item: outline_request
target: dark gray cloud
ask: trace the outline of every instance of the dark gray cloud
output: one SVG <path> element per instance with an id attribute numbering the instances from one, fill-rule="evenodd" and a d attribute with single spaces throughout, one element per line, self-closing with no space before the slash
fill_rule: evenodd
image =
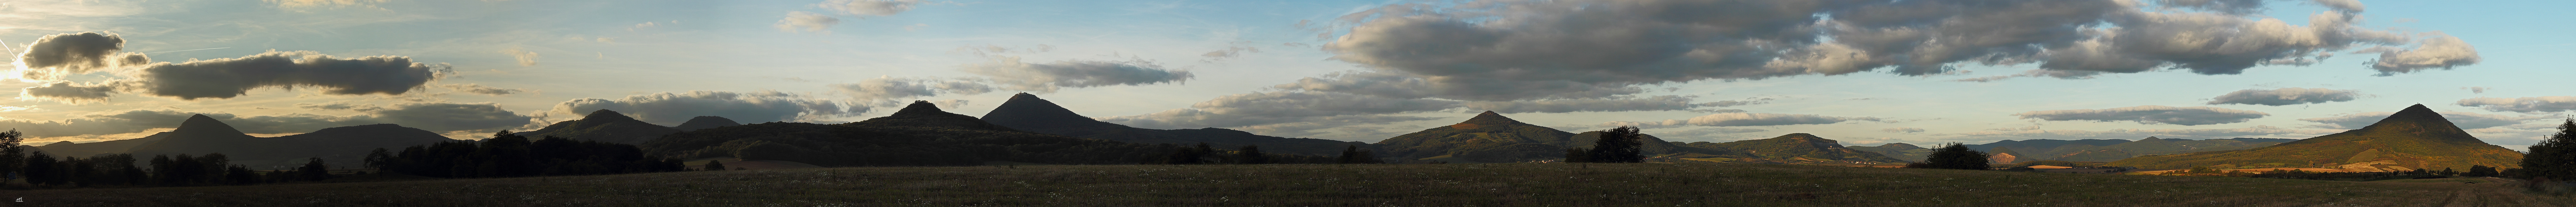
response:
<path id="1" fill-rule="evenodd" d="M 933 78 L 903 78 L 882 77 L 864 80 L 858 83 L 834 84 L 828 86 L 836 92 L 850 96 L 854 99 L 863 102 L 872 102 L 915 97 L 936 96 L 946 94 L 973 95 L 991 92 L 995 88 L 984 84 L 968 80 L 945 80 Z"/>
<path id="2" fill-rule="evenodd" d="M 667 125 L 677 125 L 697 116 L 718 116 L 747 123 L 757 123 L 781 121 L 812 121 L 845 116 L 866 112 L 869 108 L 853 105 L 847 106 L 802 95 L 771 91 L 744 92 L 702 91 L 691 91 L 682 93 L 659 93 L 628 96 L 616 99 L 583 98 L 566 101 L 555 105 L 549 114 L 567 117 L 561 120 L 576 119 L 595 110 L 605 109 L 619 112 L 646 122 Z"/>
<path id="3" fill-rule="evenodd" d="M 364 94 L 379 94 L 400 95 L 422 87 L 447 73 L 451 73 L 452 67 L 446 64 L 417 63 L 405 56 L 374 56 L 351 58 L 340 58 L 308 51 L 285 52 L 271 51 L 246 57 L 205 60 L 195 60 L 183 63 L 156 63 L 142 67 L 135 81 L 146 94 L 191 100 L 201 98 L 230 98 L 245 94 L 250 90 L 270 87 L 297 88 L 321 88 L 325 94 L 357 95 Z"/>
<path id="4" fill-rule="evenodd" d="M 1467 102 L 1462 105 L 1468 109 L 1480 111 L 1493 111 L 1501 113 L 1556 113 L 1579 112 L 1653 111 L 1663 111 L 1686 110 L 1705 105 L 1740 104 L 1733 101 L 1725 101 L 1702 104 L 1692 104 L 1692 97 L 1667 95 L 1640 98 L 1630 97 L 1591 99 L 1558 99 L 1515 101 L 1485 101 Z"/>
<path id="5" fill-rule="evenodd" d="M 2232 104 L 2265 105 L 2275 106 L 2318 103 L 2346 101 L 2350 101 L 2362 95 L 2357 91 L 2351 90 L 2339 90 L 2319 88 L 2298 88 L 2294 87 L 2266 90 L 2250 89 L 2231 92 L 2214 98 L 2206 104 Z"/>
<path id="6" fill-rule="evenodd" d="M 1664 128 L 1694 126 L 1767 126 L 1790 125 L 1825 124 L 1841 123 L 1847 121 L 1881 121 L 1883 118 L 1871 117 L 1845 117 L 1804 114 L 1743 113 L 1719 113 L 1683 119 L 1675 119 L 1659 121 L 1648 121 L 1644 122 L 1622 121 L 1607 122 L 1595 125 L 1601 127 L 1635 126 L 1642 128 Z"/>
<path id="7" fill-rule="evenodd" d="M 117 87 L 112 85 L 87 85 L 77 84 L 67 81 L 59 81 L 22 89 L 21 97 L 50 99 L 76 103 L 102 101 L 109 97 L 111 92 L 117 91 Z"/>
<path id="8" fill-rule="evenodd" d="M 82 32 L 51 35 L 44 36 L 26 47 L 18 54 L 13 54 L 24 70 L 18 71 L 21 78 L 33 80 L 60 80 L 67 76 L 95 72 L 119 65 L 138 64 L 149 60 L 140 54 L 132 53 L 119 53 L 125 41 L 118 35 L 110 33 Z"/>
<path id="9" fill-rule="evenodd" d="M 215 118 L 246 133 L 264 134 L 301 133 L 325 128 L 373 124 L 394 124 L 436 132 L 508 129 L 529 123 L 531 117 L 517 114 L 490 103 L 408 103 L 384 107 L 362 105 L 347 109 L 362 112 L 358 115 L 342 116 L 303 114 L 248 116 L 214 112 L 187 112 L 172 110 L 132 110 L 114 113 L 87 115 L 65 120 L 47 121 L 0 119 L 0 128 L 18 129 L 32 137 L 56 137 L 119 134 L 143 132 L 153 129 L 176 127 L 191 115 L 202 114 Z M 134 137 L 115 137 L 121 139 Z"/>
<path id="10" fill-rule="evenodd" d="M 1195 77 L 1190 71 L 1167 69 L 1151 62 L 1141 61 L 1112 61 L 1068 60 L 1049 63 L 1029 63 L 1020 61 L 1019 57 L 1003 56 L 994 58 L 992 62 L 963 65 L 960 70 L 989 77 L 997 84 L 1006 85 L 1008 89 L 1028 91 L 1052 92 L 1061 87 L 1070 87 L 1075 88 L 1120 85 L 1141 85 L 1165 83 L 1180 83 Z"/>
<path id="11" fill-rule="evenodd" d="M 525 92 L 525 90 L 519 89 L 498 88 L 498 87 L 485 86 L 477 84 L 447 84 L 441 86 L 459 92 L 463 92 L 467 93 L 491 95 L 507 95 Z"/>
<path id="12" fill-rule="evenodd" d="M 2262 112 L 2208 107 L 2178 107 L 2149 105 L 2143 106 L 2102 109 L 2053 110 L 2035 111 L 2013 114 L 2024 119 L 2038 119 L 2052 121 L 2064 121 L 2075 120 L 2109 122 L 2132 121 L 2148 124 L 2202 125 L 2214 124 L 2237 123 L 2270 115 Z"/>
<path id="13" fill-rule="evenodd" d="M 1406 120 L 1376 115 L 1383 114 L 1436 111 L 1460 107 L 1463 102 L 1431 99 L 1406 99 L 1339 93 L 1296 91 L 1281 91 L 1229 95 L 1194 104 L 1190 108 L 1169 110 L 1141 115 L 1106 117 L 1100 117 L 1100 121 L 1116 123 L 1142 128 L 1167 129 L 1218 127 L 1234 127 L 1304 122 L 1331 121 L 1338 123 L 1384 123 L 1379 121 Z M 1337 118 L 1337 116 L 1366 116 L 1371 118 Z"/>
<path id="14" fill-rule="evenodd" d="M 2522 124 L 2531 120 L 2544 120 L 2552 118 L 2547 116 L 2513 116 L 2494 114 L 2481 114 L 2469 112 L 2451 111 L 2445 111 L 2440 113 L 2446 119 L 2462 129 L 2478 129 Z M 2321 123 L 2318 127 L 2337 129 L 2358 129 L 2378 122 L 2394 113 L 2392 112 L 2366 112 L 2340 116 L 2300 119 L 2298 120 Z"/>
<path id="15" fill-rule="evenodd" d="M 2076 73 L 2023 75 L 2068 78 L 2090 77 L 2096 73 L 2137 73 L 2171 68 L 2202 74 L 2235 74 L 2260 65 L 2310 65 L 2355 46 L 2402 45 L 2411 38 L 2393 31 L 2358 27 L 2360 4 L 2348 1 L 2316 1 L 2336 10 L 2312 14 L 2304 26 L 2258 15 L 2264 6 L 2259 0 L 2169 0 L 2156 4 L 2180 9 L 2138 8 L 2144 4 L 2114 0 L 1895 1 L 1842 0 L 1790 1 L 1549 1 L 1487 0 L 1458 3 L 1396 4 L 1345 15 L 1339 24 L 1350 31 L 1322 47 L 1337 59 L 1377 69 L 1377 75 L 1342 74 L 1299 81 L 1279 88 L 1405 97 L 1436 97 L 1457 100 L 1497 101 L 1566 98 L 1593 98 L 1638 93 L 1625 87 L 1715 79 L 1730 80 L 1809 75 L 1834 75 L 1881 70 L 1911 76 L 1946 74 L 1957 64 L 2014 65 L 2037 63 L 2041 69 Z M 2470 64 L 2459 60 L 2467 45 L 2447 43 L 2448 37 L 2435 37 L 2407 53 L 2386 52 L 2381 63 L 2395 69 Z M 2008 77 L 1990 77 L 1963 81 L 1989 81 Z"/>
<path id="16" fill-rule="evenodd" d="M 2540 97 L 2500 98 L 2490 98 L 2486 97 L 2463 99 L 2455 103 L 2461 106 L 2480 107 L 2487 110 L 2502 112 L 2508 111 L 2529 113 L 2534 112 L 2551 112 L 2576 111 L 2576 96 L 2544 96 Z"/>
<path id="17" fill-rule="evenodd" d="M 2017 74 L 1997 76 L 1992 76 L 1962 79 L 1957 79 L 1952 81 L 1969 82 L 1988 82 L 2021 77 L 2052 77 L 2062 79 L 2090 79 L 2102 74 L 2102 72 L 2092 71 L 2073 71 L 2036 69 Z"/>

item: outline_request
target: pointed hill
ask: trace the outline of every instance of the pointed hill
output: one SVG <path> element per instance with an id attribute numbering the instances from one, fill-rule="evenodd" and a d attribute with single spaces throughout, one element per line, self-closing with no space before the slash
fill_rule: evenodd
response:
<path id="1" fill-rule="evenodd" d="M 1574 144 L 1574 134 L 1550 128 L 1519 122 L 1490 111 L 1486 111 L 1463 122 L 1394 137 L 1375 143 L 1385 150 L 1381 155 L 1408 162 L 1421 161 L 1446 161 L 1456 163 L 1484 163 L 1515 162 L 1562 159 L 1565 148 Z"/>
<path id="2" fill-rule="evenodd" d="M 977 118 L 945 112 L 925 102 L 918 102 L 891 115 L 854 123 L 828 124 L 773 122 L 704 129 L 667 135 L 640 145 L 648 154 L 675 156 L 686 159 L 731 157 L 746 160 L 769 160 L 811 164 L 826 167 L 881 166 L 953 166 L 1013 163 L 1062 164 L 1136 164 L 1159 160 L 1184 147 L 1177 145 L 1130 143 L 1027 132 L 987 123 Z"/>
<path id="3" fill-rule="evenodd" d="M 166 137 L 174 135 L 168 132 L 161 132 L 153 135 L 140 138 L 84 143 L 56 143 L 36 147 L 42 149 L 52 155 L 63 156 L 87 157 L 93 155 L 102 154 L 125 153 L 130 152 L 136 147 L 161 140 Z"/>
<path id="4" fill-rule="evenodd" d="M 919 127 L 976 130 L 1011 131 L 1018 131 L 1011 128 L 993 124 L 975 117 L 947 112 L 940 109 L 934 104 L 926 101 L 917 101 L 888 116 L 869 119 L 864 121 L 841 124 L 845 125 L 883 127 Z"/>
<path id="5" fill-rule="evenodd" d="M 1890 143 L 1877 146 L 1847 146 L 1847 148 L 1869 152 L 1877 153 L 1891 158 L 1908 162 L 1918 162 L 1928 157 L 1932 150 L 1930 149 L 1906 143 Z"/>
<path id="6" fill-rule="evenodd" d="M 1722 143 L 1696 142 L 1687 144 L 1688 146 L 1732 152 L 1745 157 L 1729 157 L 1733 158 L 1750 158 L 1783 163 L 1848 162 L 1904 162 L 1882 154 L 1854 149 L 1842 146 L 1838 141 L 1824 138 L 1805 133 L 1792 133 L 1773 138 L 1737 141 Z"/>
<path id="7" fill-rule="evenodd" d="M 733 120 L 722 117 L 714 116 L 697 116 L 681 124 L 670 128 L 682 131 L 690 131 L 702 129 L 742 125 Z"/>
<path id="8" fill-rule="evenodd" d="M 211 117 L 199 115 L 191 117 L 174 130 L 143 138 L 67 145 L 56 148 L 94 150 L 98 153 L 130 153 L 142 157 L 162 155 L 223 153 L 234 164 L 257 166 L 301 164 L 308 158 L 323 158 L 327 163 L 355 164 L 368 153 L 377 148 L 399 149 L 403 147 L 449 141 L 456 141 L 433 132 L 391 124 L 378 124 L 327 128 L 308 133 L 275 137 L 256 137 L 245 134 Z M 125 144 L 137 144 L 128 150 L 108 151 Z"/>
<path id="9" fill-rule="evenodd" d="M 1347 147 L 1352 146 L 1374 150 L 1368 143 L 1305 138 L 1291 138 L 1259 135 L 1237 130 L 1218 128 L 1186 129 L 1145 129 L 1099 121 L 1079 114 L 1031 94 L 1019 93 L 982 117 L 983 121 L 1009 128 L 1038 133 L 1136 143 L 1161 143 L 1191 145 L 1208 142 L 1214 148 L 1235 149 L 1245 145 L 1259 146 L 1265 153 L 1283 153 L 1317 155 L 1337 155 Z"/>
<path id="10" fill-rule="evenodd" d="M 2522 157 L 2521 153 L 2503 147 L 2485 143 L 2457 127 L 2441 115 L 2418 103 L 2371 125 L 2358 129 L 2285 143 L 2243 150 L 2201 152 L 2171 155 L 2134 157 L 2113 162 L 2109 166 L 2125 166 L 2156 169 L 2181 169 L 2199 166 L 2290 167 L 2336 168 L 2361 171 L 2401 171 L 2415 169 L 2466 169 L 2472 165 L 2499 166 L 2516 166 Z"/>
<path id="11" fill-rule="evenodd" d="M 644 122 L 614 111 L 602 109 L 591 112 L 581 119 L 558 122 L 537 130 L 515 133 L 515 135 L 525 136 L 534 139 L 550 136 L 580 140 L 594 140 L 606 142 L 629 144 L 637 144 L 669 134 L 680 132 L 680 130 Z"/>

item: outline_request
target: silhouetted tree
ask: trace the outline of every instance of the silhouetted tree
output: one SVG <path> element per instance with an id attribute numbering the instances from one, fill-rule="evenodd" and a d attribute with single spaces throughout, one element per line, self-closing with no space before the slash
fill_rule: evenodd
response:
<path id="1" fill-rule="evenodd" d="M 2539 142 L 2529 147 L 2528 152 L 2521 161 L 2520 165 L 2523 170 L 2519 176 L 2523 178 L 2548 178 L 2556 180 L 2567 180 L 2571 178 L 2576 178 L 2576 119 L 2566 119 L 2558 128 L 2558 132 Z"/>
<path id="2" fill-rule="evenodd" d="M 1636 163 L 1641 162 L 1646 158 L 1642 154 L 1642 135 L 1639 128 L 1631 126 L 1624 126 L 1605 131 L 1596 141 L 1593 147 L 1585 151 L 1590 155 L 1583 158 L 1589 162 L 1612 163 Z"/>
<path id="3" fill-rule="evenodd" d="M 705 165 L 703 170 L 710 171 L 722 171 L 728 169 L 718 160 L 709 160 L 709 162 Z"/>
<path id="4" fill-rule="evenodd" d="M 1570 147 L 1565 149 L 1564 160 L 1562 161 L 1569 163 L 1583 163 L 1594 162 L 1589 159 L 1591 152 L 1585 148 L 1577 147 Z"/>
<path id="5" fill-rule="evenodd" d="M 2494 167 L 2479 165 L 2473 165 L 2468 171 L 2461 174 L 2462 176 L 2477 177 L 2493 177 L 2500 176 L 2498 170 Z"/>
<path id="6" fill-rule="evenodd" d="M 235 185 L 249 185 L 261 183 L 262 180 L 258 174 L 252 171 L 245 166 L 237 165 L 225 167 L 223 172 L 228 184 Z"/>
<path id="7" fill-rule="evenodd" d="M 44 152 L 38 151 L 29 154 L 24 162 L 25 166 L 21 168 L 21 174 L 26 177 L 28 183 L 39 185 L 58 185 L 66 182 L 57 165 L 58 161 L 51 156 Z"/>
<path id="8" fill-rule="evenodd" d="M 2460 174 L 2460 172 L 2456 171 L 2455 171 L 2451 168 L 2446 167 L 2444 170 L 2440 171 L 2436 171 L 2435 174 L 2445 176 L 2455 176 Z"/>
<path id="9" fill-rule="evenodd" d="M 1375 158 L 1371 152 L 1365 151 L 1358 149 L 1356 145 L 1351 146 L 1346 146 L 1346 148 L 1336 160 L 1336 163 L 1345 164 L 1368 164 L 1383 163 Z"/>
<path id="10" fill-rule="evenodd" d="M 0 181 L 15 179 L 21 176 L 16 172 L 21 172 L 22 163 L 26 160 L 24 149 L 19 147 L 24 138 L 24 134 L 14 129 L 4 132 L 0 132 L 0 173 L 5 173 L 8 175 L 0 175 Z"/>
<path id="11" fill-rule="evenodd" d="M 1989 156 L 1984 153 L 1973 150 L 1961 143 L 1951 142 L 1938 147 L 1923 161 L 1910 164 L 1905 168 L 1957 169 L 1976 170 L 1984 170 L 1988 169 Z"/>
<path id="12" fill-rule="evenodd" d="M 367 168 L 382 170 L 388 165 L 392 164 L 395 157 L 390 151 L 385 148 L 376 148 L 363 158 L 362 165 Z"/>
<path id="13" fill-rule="evenodd" d="M 1255 145 L 1245 145 L 1235 152 L 1239 158 L 1237 159 L 1239 164 L 1270 164 L 1271 160 Z"/>
<path id="14" fill-rule="evenodd" d="M 584 175 L 682 171 L 686 166 L 675 158 L 644 155 L 642 150 L 634 145 L 570 139 L 549 136 L 533 141 L 506 131 L 500 131 L 492 138 L 477 142 L 460 141 L 411 146 L 397 152 L 387 150 L 369 155 L 369 164 L 383 172 L 432 177 L 459 178 L 492 177 L 513 177 L 555 175 Z"/>
<path id="15" fill-rule="evenodd" d="M 329 173 L 327 166 L 323 160 L 318 158 L 309 158 L 308 163 L 298 168 L 298 172 L 296 176 L 297 180 L 302 181 L 319 181 L 329 179 L 335 177 Z"/>

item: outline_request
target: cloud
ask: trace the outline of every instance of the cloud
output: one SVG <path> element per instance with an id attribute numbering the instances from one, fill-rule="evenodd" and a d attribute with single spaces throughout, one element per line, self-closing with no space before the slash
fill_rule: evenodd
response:
<path id="1" fill-rule="evenodd" d="M 840 19 L 815 13 L 799 11 L 790 11 L 787 16 L 772 26 L 782 31 L 791 32 L 799 32 L 800 28 L 804 31 L 811 32 L 820 32 L 828 34 L 827 29 L 841 22 Z"/>
<path id="2" fill-rule="evenodd" d="M 2064 140 L 2085 139 L 2137 139 L 2151 136 L 2165 138 L 2209 139 L 2243 137 L 2262 137 L 2285 138 L 2308 137 L 2341 132 L 2345 130 L 2305 129 L 2293 129 L 2269 126 L 2256 126 L 2244 128 L 2197 129 L 2116 129 L 2096 131 L 2084 130 L 2046 130 L 2033 128 L 2027 129 L 2000 129 L 1953 134 L 1971 138 L 2008 139 L 2060 139 Z"/>
<path id="3" fill-rule="evenodd" d="M 2508 99 L 2502 98 L 2491 98 L 2487 97 L 2463 99 L 2455 103 L 2461 106 L 2480 107 L 2487 110 L 2501 112 L 2507 111 L 2531 113 L 2536 112 L 2559 112 L 2576 110 L 2576 96 L 2544 96 L 2540 97 L 2524 97 Z"/>
<path id="4" fill-rule="evenodd" d="M 1299 122 L 1254 125 L 1232 128 L 1263 135 L 1286 137 L 1310 137 L 1333 133 L 1341 133 L 1341 137 L 1353 137 L 1367 139 L 1380 139 L 1397 136 L 1405 131 L 1393 131 L 1384 126 L 1376 126 L 1395 122 L 1429 120 L 1437 120 L 1442 118 L 1406 116 L 1368 115 L 1347 115 L 1342 116 L 1312 117 Z"/>
<path id="5" fill-rule="evenodd" d="M 67 81 L 59 81 L 22 89 L 21 98 L 28 98 L 51 99 L 71 103 L 81 103 L 103 101 L 109 97 L 111 92 L 115 92 L 118 87 L 110 85 L 85 85 L 77 84 Z"/>
<path id="6" fill-rule="evenodd" d="M 1532 100 L 1524 101 L 1483 101 L 1467 102 L 1462 105 L 1468 109 L 1480 111 L 1495 111 L 1501 113 L 1556 113 L 1579 112 L 1653 111 L 1663 111 L 1686 110 L 1701 106 L 1732 104 L 1741 104 L 1734 101 L 1713 102 L 1705 104 L 1692 104 L 1689 96 L 1666 95 L 1640 98 L 1565 99 Z"/>
<path id="7" fill-rule="evenodd" d="M 1262 52 L 1257 47 L 1247 46 L 1231 46 L 1231 47 L 1205 53 L 1200 55 L 1208 59 L 1202 61 L 1204 62 L 1210 62 L 1238 57 L 1246 53 Z"/>
<path id="8" fill-rule="evenodd" d="M 521 66 L 533 66 L 537 64 L 537 60 L 541 56 L 534 52 L 514 48 L 500 51 L 500 53 L 512 56 L 516 59 Z M 600 38 L 599 42 L 611 42 L 606 38 Z"/>
<path id="9" fill-rule="evenodd" d="M 1021 62 L 1019 57 L 1003 56 L 994 58 L 992 62 L 969 64 L 961 66 L 962 71 L 990 77 L 994 83 L 1006 85 L 1015 90 L 1052 92 L 1061 87 L 1070 87 L 1075 88 L 1120 85 L 1142 85 L 1164 83 L 1181 83 L 1196 76 L 1189 71 L 1166 69 L 1151 62 L 1141 61 L 1108 61 L 1068 60 L 1049 63 L 1031 63 Z"/>
<path id="10" fill-rule="evenodd" d="M 334 7 L 373 7 L 373 5 L 389 2 L 391 0 L 261 0 L 264 2 L 270 3 L 282 8 L 311 8 Z"/>
<path id="11" fill-rule="evenodd" d="M 848 15 L 863 16 L 888 16 L 898 14 L 912 9 L 914 5 L 924 3 L 924 1 L 916 0 L 830 0 L 813 5 L 831 11 Z"/>
<path id="12" fill-rule="evenodd" d="M 1608 122 L 1595 125 L 1601 127 L 1634 126 L 1642 128 L 1663 128 L 1693 126 L 1766 126 L 1789 125 L 1830 124 L 1848 121 L 1881 121 L 1882 118 L 1872 117 L 1842 117 L 1805 114 L 1742 113 L 1722 113 L 1706 115 L 1684 119 L 1673 119 L 1669 120 L 1641 122 L 1623 121 Z"/>
<path id="13" fill-rule="evenodd" d="M 993 87 L 977 82 L 965 80 L 951 80 L 882 77 L 864 80 L 858 83 L 834 84 L 829 86 L 836 92 L 851 96 L 855 100 L 866 102 L 902 99 L 903 98 L 934 96 L 945 94 L 973 95 L 994 91 Z"/>
<path id="14" fill-rule="evenodd" d="M 2086 109 L 2034 111 L 2012 114 L 2027 119 L 2038 119 L 2052 121 L 2085 120 L 2104 122 L 2131 121 L 2148 124 L 2203 125 L 2245 122 L 2251 119 L 2259 118 L 2270 115 L 2262 112 L 2208 107 L 2177 107 L 2149 105 L 2145 106 L 2126 107 L 2105 109 Z"/>
<path id="15" fill-rule="evenodd" d="M 447 84 L 441 86 L 455 91 L 475 94 L 496 95 L 494 96 L 515 94 L 525 92 L 521 89 L 510 89 L 479 85 L 480 84 Z"/>
<path id="16" fill-rule="evenodd" d="M 2460 39 L 2437 32 L 2432 32 L 2432 38 L 2423 39 L 2419 46 L 2413 49 L 2399 49 L 2391 47 L 2379 47 L 2356 52 L 2354 53 L 2377 52 L 2382 53 L 2378 59 L 2371 61 L 2371 68 L 2381 71 L 2380 77 L 2400 73 L 2408 73 L 2435 68 L 2450 69 L 2454 67 L 2475 64 L 2481 60 L 2474 48 Z"/>
<path id="17" fill-rule="evenodd" d="M 851 115 L 866 112 L 870 108 L 854 105 L 846 106 L 828 101 L 814 99 L 801 95 L 772 91 L 745 92 L 701 91 L 691 91 L 682 93 L 667 92 L 628 96 L 616 99 L 583 98 L 566 101 L 555 105 L 549 114 L 578 116 L 602 109 L 615 111 L 651 123 L 675 125 L 697 116 L 718 116 L 747 123 L 757 123 L 783 121 L 811 121 Z"/>
<path id="18" fill-rule="evenodd" d="M 2071 71 L 2057 70 L 2035 69 L 2026 71 L 2022 73 L 2012 75 L 1992 76 L 1961 79 L 1957 79 L 1952 81 L 1967 82 L 1988 82 L 2021 77 L 2051 77 L 2070 80 L 2079 79 L 2090 79 L 2102 74 L 2102 72 L 2092 71 Z"/>
<path id="19" fill-rule="evenodd" d="M 1316 78 L 1280 88 L 1482 101 L 1597 97 L 1638 93 L 1622 87 L 1719 79 L 1719 80 L 1764 79 L 1802 75 L 1840 75 L 1877 70 L 1915 77 L 1953 72 L 1957 64 L 2001 65 L 2039 64 L 2039 69 L 2080 73 L 2137 73 L 2172 68 L 2200 74 L 2238 74 L 2257 65 L 2310 65 L 2331 57 L 2335 52 L 2361 46 L 2389 46 L 2409 42 L 2409 36 L 2391 30 L 2362 29 L 2357 23 L 2361 6 L 2347 1 L 2327 1 L 2319 4 L 2339 9 L 2312 14 L 2304 26 L 2260 15 L 2261 2 L 2248 0 L 2182 0 L 2171 4 L 2144 4 L 2118 0 L 2008 0 L 1984 1 L 1715 1 L 1647 0 L 1610 3 L 1600 1 L 1475 1 L 1395 4 L 1344 15 L 1335 25 L 1349 31 L 1321 46 L 1333 59 L 1359 64 L 1391 78 L 1342 74 L 1337 78 Z M 2465 51 L 2465 44 L 2422 44 L 2416 51 Z M 2220 13 L 2140 8 L 2145 5 L 2185 6 Z M 1415 89 L 1415 92 L 1387 93 L 1372 90 L 1380 88 Z M 2446 57 L 2447 52 L 2423 52 L 2421 57 Z M 2091 74 L 2063 74 L 2053 78 L 2090 77 Z M 1538 87 L 1488 87 L 1514 84 L 1537 84 Z M 1977 78 L 1964 81 L 1990 81 L 2009 77 Z M 1395 82 L 1349 79 L 1402 80 Z"/>
<path id="20" fill-rule="evenodd" d="M 1142 128 L 1163 129 L 1203 128 L 1208 127 L 1235 127 L 1306 122 L 1329 121 L 1340 123 L 1379 123 L 1414 119 L 1379 115 L 1384 114 L 1435 111 L 1460 107 L 1462 102 L 1444 100 L 1391 98 L 1341 93 L 1298 91 L 1278 91 L 1228 95 L 1194 104 L 1190 108 L 1169 110 L 1141 115 L 1104 117 L 1096 118 L 1101 121 L 1116 123 Z M 1336 116 L 1364 116 L 1360 117 L 1340 117 Z"/>
<path id="21" fill-rule="evenodd" d="M 1767 102 L 1775 99 L 1771 98 L 1748 98 L 1745 100 L 1732 100 L 1702 103 L 1703 106 L 1726 107 L 1748 105 L 1762 104 L 1769 103 Z"/>
<path id="22" fill-rule="evenodd" d="M 2451 111 L 2440 112 L 2448 120 L 2462 129 L 2478 129 L 2521 124 L 2531 120 L 2544 120 L 2552 118 L 2547 116 L 2512 116 L 2493 114 L 2481 114 L 2469 112 Z M 2317 126 L 2336 129 L 2357 129 L 2368 126 L 2388 117 L 2394 112 L 2365 112 L 2348 115 L 2329 117 L 2298 119 L 2304 121 L 2323 123 Z"/>
<path id="23" fill-rule="evenodd" d="M 41 121 L 13 119 L 0 119 L 0 128 L 18 129 L 32 137 L 55 137 L 136 133 L 154 129 L 173 128 L 193 114 L 203 114 L 217 119 L 246 133 L 262 134 L 301 133 L 325 128 L 373 124 L 394 124 L 436 132 L 506 129 L 527 124 L 531 117 L 516 114 L 492 103 L 407 103 L 384 107 L 366 105 L 350 108 L 362 114 L 346 116 L 334 116 L 296 113 L 283 115 L 245 116 L 226 113 L 202 112 L 186 112 L 171 110 L 131 110 L 111 113 L 87 115 L 60 121 Z"/>
<path id="24" fill-rule="evenodd" d="M 438 79 L 444 74 L 451 73 L 452 67 L 446 64 L 417 63 L 404 56 L 373 56 L 344 59 L 309 51 L 282 52 L 270 51 L 265 53 L 242 57 L 207 60 L 194 60 L 184 63 L 156 63 L 142 67 L 133 83 L 148 94 L 191 100 L 202 98 L 232 98 L 253 89 L 272 87 L 302 88 L 322 88 L 325 94 L 355 95 L 364 94 L 403 94 Z"/>
<path id="25" fill-rule="evenodd" d="M 119 53 L 125 41 L 119 35 L 111 33 L 81 32 L 49 35 L 40 38 L 35 42 L 22 49 L 20 54 L 14 54 L 18 67 L 13 75 L 16 79 L 35 80 L 61 80 L 67 76 L 91 73 L 122 65 L 142 64 L 149 59 L 138 53 Z"/>
<path id="26" fill-rule="evenodd" d="M 2481 94 L 2486 91 L 2488 90 L 2492 90 L 2494 88 L 2490 87 L 2461 87 L 2461 89 L 2469 90 L 2473 92 L 2473 94 Z"/>
<path id="27" fill-rule="evenodd" d="M 2319 88 L 2298 88 L 2294 87 L 2268 90 L 2247 89 L 2231 92 L 2214 98 L 2206 104 L 2236 104 L 2277 106 L 2331 102 L 2350 101 L 2361 95 L 2358 91 L 2350 90 L 2338 90 Z"/>
<path id="28" fill-rule="evenodd" d="M 1927 130 L 1920 128 L 1912 128 L 1908 127 L 1906 128 L 1887 128 L 1880 130 L 1884 132 L 1897 133 L 1903 133 L 1908 134 L 1924 132 Z"/>

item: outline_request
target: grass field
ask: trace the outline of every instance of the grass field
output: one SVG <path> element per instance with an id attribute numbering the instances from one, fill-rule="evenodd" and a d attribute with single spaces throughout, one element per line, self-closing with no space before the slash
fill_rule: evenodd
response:
<path id="1" fill-rule="evenodd" d="M 2502 183 L 2455 183 L 2352 182 L 2220 177 L 2151 176 L 1741 164 L 1521 164 L 1299 165 L 1207 165 L 1029 166 L 832 168 L 690 172 L 623 175 L 207 187 L 79 189 L 0 191 L 0 199 L 24 197 L 27 202 L 6 202 L 16 206 L 976 206 L 1646 206 L 2575 206 L 2576 199 L 2522 194 Z"/>

